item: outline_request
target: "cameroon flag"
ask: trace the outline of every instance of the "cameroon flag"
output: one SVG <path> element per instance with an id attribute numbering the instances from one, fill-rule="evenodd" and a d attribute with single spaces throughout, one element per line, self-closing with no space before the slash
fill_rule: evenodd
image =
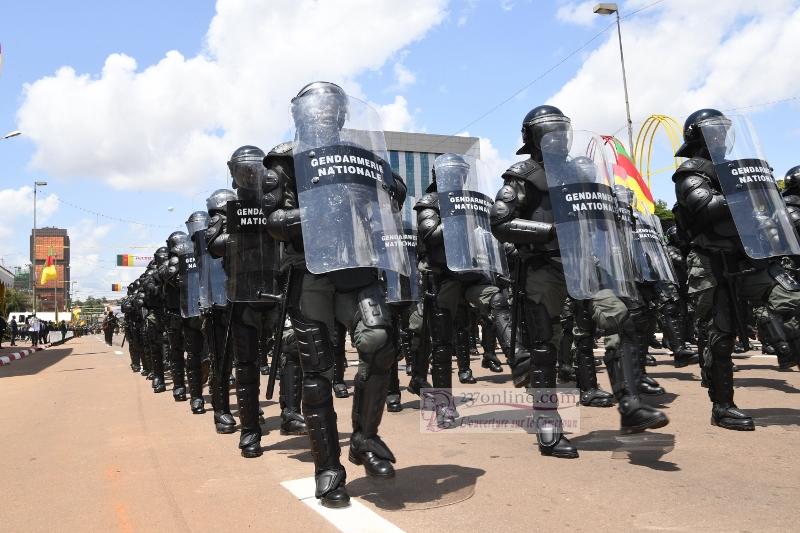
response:
<path id="1" fill-rule="evenodd" d="M 135 255 L 129 255 L 117 254 L 117 266 L 134 266 L 135 259 Z"/>
<path id="2" fill-rule="evenodd" d="M 41 272 L 40 285 L 44 285 L 52 280 L 57 280 L 57 271 L 55 265 L 52 248 L 48 252 L 46 263 Z"/>
<path id="3" fill-rule="evenodd" d="M 118 283 L 113 283 L 112 285 L 112 289 L 110 290 L 117 292 L 122 290 L 122 284 Z"/>
<path id="4" fill-rule="evenodd" d="M 622 185 L 632 190 L 635 195 L 637 200 L 636 205 L 638 210 L 644 212 L 654 213 L 655 207 L 655 203 L 650 190 L 621 142 L 613 136 L 603 136 L 604 142 L 614 148 L 616 158 L 616 162 L 613 166 L 614 175 L 616 184 Z"/>

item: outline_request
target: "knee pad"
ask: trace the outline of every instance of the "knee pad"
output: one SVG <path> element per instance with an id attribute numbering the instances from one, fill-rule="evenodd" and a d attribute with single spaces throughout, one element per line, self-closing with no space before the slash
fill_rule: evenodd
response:
<path id="1" fill-rule="evenodd" d="M 354 322 L 358 322 L 359 318 L 368 327 L 390 327 L 392 322 L 391 313 L 386 303 L 384 294 L 381 288 L 377 284 L 373 284 L 361 290 L 358 294 L 358 305 L 357 316 Z"/>
<path id="2" fill-rule="evenodd" d="M 332 389 L 330 381 L 318 374 L 305 374 L 303 380 L 302 399 L 304 406 L 315 407 L 319 407 L 328 404 L 332 401 Z"/>
<path id="3" fill-rule="evenodd" d="M 507 298 L 503 291 L 499 291 L 492 296 L 489 301 L 489 307 L 493 312 L 498 311 L 505 311 L 510 309 L 509 303 Z"/>
<path id="4" fill-rule="evenodd" d="M 321 373 L 333 368 L 334 362 L 333 349 L 329 333 L 324 323 L 305 319 L 297 314 L 292 316 L 292 322 L 296 337 L 299 356 L 304 372 L 309 373 Z"/>
<path id="5" fill-rule="evenodd" d="M 708 347 L 714 360 L 730 360 L 733 351 L 735 339 L 733 335 L 721 335 L 711 343 L 710 342 Z"/>
<path id="6" fill-rule="evenodd" d="M 449 311 L 437 308 L 432 310 L 430 317 L 430 334 L 434 345 L 448 345 L 452 343 L 452 337 L 453 333 L 452 326 L 452 320 Z"/>
<path id="7" fill-rule="evenodd" d="M 541 304 L 530 302 L 526 302 L 525 307 L 525 319 L 530 345 L 535 346 L 548 343 L 553 338 L 553 327 L 552 320 L 545 306 Z"/>
<path id="8" fill-rule="evenodd" d="M 359 335 L 359 340 L 355 346 L 359 354 L 360 359 L 368 366 L 368 370 L 369 374 L 385 373 L 392 365 L 396 361 L 395 352 L 391 336 L 389 331 L 383 328 L 369 328 Z"/>

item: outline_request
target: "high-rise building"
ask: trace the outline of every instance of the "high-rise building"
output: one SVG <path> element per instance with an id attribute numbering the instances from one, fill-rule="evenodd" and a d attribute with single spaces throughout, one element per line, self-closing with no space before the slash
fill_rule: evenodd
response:
<path id="1" fill-rule="evenodd" d="M 467 137 L 386 131 L 385 136 L 392 169 L 405 179 L 408 189 L 408 195 L 418 197 L 422 195 L 431 181 L 431 169 L 435 158 L 444 153 L 455 153 L 480 158 L 480 146 L 479 139 L 475 137 Z"/>
<path id="2" fill-rule="evenodd" d="M 52 227 L 36 228 L 34 244 L 34 236 L 32 231 L 30 238 L 30 257 L 32 268 L 32 283 L 35 283 L 37 304 L 35 309 L 46 312 L 54 312 L 56 304 L 60 312 L 65 310 L 70 278 L 70 240 L 66 229 Z M 53 257 L 57 275 L 56 279 L 41 285 L 41 273 L 46 264 L 49 254 Z"/>

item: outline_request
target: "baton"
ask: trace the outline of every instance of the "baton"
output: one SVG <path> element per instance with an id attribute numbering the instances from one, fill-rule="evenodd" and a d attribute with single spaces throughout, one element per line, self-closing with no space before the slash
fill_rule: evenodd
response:
<path id="1" fill-rule="evenodd" d="M 273 396 L 277 374 L 277 370 L 280 356 L 282 354 L 283 342 L 283 332 L 287 314 L 289 295 L 293 273 L 292 265 L 289 265 L 281 303 L 279 318 L 279 322 L 276 328 L 268 380 L 266 395 L 266 399 L 271 400 Z"/>
<path id="2" fill-rule="evenodd" d="M 724 253 L 720 253 L 726 281 L 728 295 L 734 312 L 734 317 L 739 338 L 745 350 L 750 350 L 749 338 L 744 320 L 741 314 L 737 292 L 735 278 L 742 275 L 750 273 L 754 269 L 750 269 L 739 272 L 731 272 L 729 268 L 727 259 Z"/>

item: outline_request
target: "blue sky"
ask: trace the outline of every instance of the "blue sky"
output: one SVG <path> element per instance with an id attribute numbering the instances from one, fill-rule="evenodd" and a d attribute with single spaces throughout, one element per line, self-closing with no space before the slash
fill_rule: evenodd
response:
<path id="1" fill-rule="evenodd" d="M 132 279 L 138 272 L 113 267 L 116 253 L 149 253 L 195 209 L 201 208 L 208 190 L 226 185 L 225 158 L 241 143 L 255 144 L 267 149 L 288 136 L 288 98 L 307 81 L 323 77 L 337 82 L 377 106 L 391 127 L 438 133 L 468 132 L 484 139 L 484 154 L 499 168 L 515 159 L 521 118 L 535 105 L 554 102 L 573 118 L 574 127 L 608 133 L 625 125 L 616 33 L 612 28 L 524 91 L 480 120 L 476 119 L 540 76 L 614 20 L 591 14 L 592 2 L 528 0 L 411 0 L 407 2 L 352 0 L 314 4 L 309 0 L 259 0 L 88 2 L 6 2 L 0 10 L 0 38 L 4 59 L 0 80 L 0 130 L 24 129 L 24 135 L 0 142 L 0 213 L 0 256 L 8 268 L 25 264 L 32 217 L 27 187 L 37 178 L 49 181 L 40 198 L 43 223 L 69 228 L 74 239 L 73 274 L 80 295 L 111 295 L 110 283 Z M 798 100 L 762 105 L 800 95 L 800 67 L 789 59 L 800 49 L 800 6 L 797 1 L 771 0 L 754 7 L 743 1 L 701 7 L 686 0 L 620 2 L 622 15 L 646 7 L 622 22 L 634 121 L 639 122 L 651 113 L 671 113 L 680 121 L 695 107 L 715 106 L 724 109 L 747 107 L 778 177 L 799 161 Z M 655 196 L 673 202 L 672 184 L 667 173 L 654 177 Z M 670 164 L 667 145 L 657 141 L 653 167 Z M 158 226 L 136 225 L 86 213 L 70 204 L 119 218 Z"/>

